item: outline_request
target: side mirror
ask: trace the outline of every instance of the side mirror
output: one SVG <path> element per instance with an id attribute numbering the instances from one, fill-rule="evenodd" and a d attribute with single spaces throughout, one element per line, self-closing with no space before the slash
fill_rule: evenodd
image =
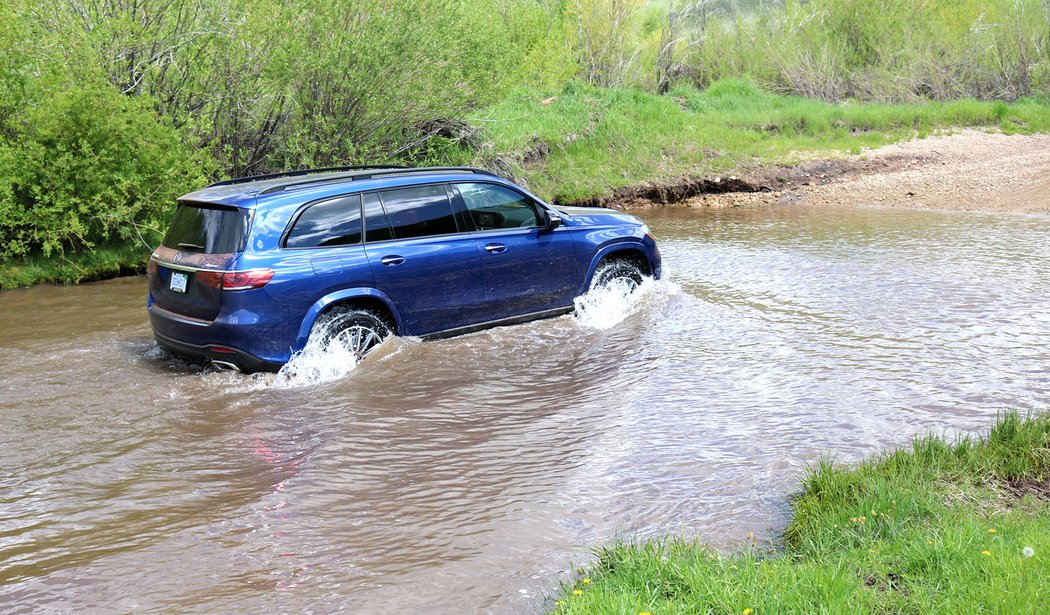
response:
<path id="1" fill-rule="evenodd" d="M 552 231 L 562 225 L 562 221 L 561 218 L 548 210 L 544 209 L 544 227 L 545 231 Z"/>

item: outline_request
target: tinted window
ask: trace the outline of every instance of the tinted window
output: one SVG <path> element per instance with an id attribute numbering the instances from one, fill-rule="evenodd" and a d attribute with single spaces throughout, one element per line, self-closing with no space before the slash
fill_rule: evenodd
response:
<path id="1" fill-rule="evenodd" d="M 301 214 L 287 238 L 285 247 L 294 248 L 347 245 L 361 243 L 361 217 L 360 196 L 354 195 L 322 202 L 312 205 Z"/>
<path id="2" fill-rule="evenodd" d="M 456 233 L 457 229 L 451 205 L 444 186 L 439 185 L 406 188 L 382 192 L 380 194 L 396 239 L 400 239 Z"/>
<path id="3" fill-rule="evenodd" d="M 510 189 L 490 184 L 466 183 L 457 185 L 468 211 L 478 230 L 518 228 L 527 228 L 539 226 L 536 209 L 529 198 Z"/>
<path id="4" fill-rule="evenodd" d="M 248 210 L 202 204 L 180 203 L 162 243 L 165 247 L 208 254 L 238 252 L 243 250 L 250 217 Z"/>
<path id="5" fill-rule="evenodd" d="M 378 195 L 373 193 L 363 195 L 363 203 L 365 220 L 366 240 L 372 242 L 388 240 L 393 238 L 389 222 L 380 202 Z"/>

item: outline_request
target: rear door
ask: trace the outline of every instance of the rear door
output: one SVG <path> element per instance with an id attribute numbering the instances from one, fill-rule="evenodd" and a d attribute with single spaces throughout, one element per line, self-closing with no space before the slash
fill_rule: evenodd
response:
<path id="1" fill-rule="evenodd" d="M 211 320 L 218 314 L 221 306 L 220 276 L 243 248 L 250 220 L 250 210 L 202 203 L 182 202 L 177 209 L 167 233 L 152 257 L 149 269 L 149 288 L 154 304 L 170 312 L 196 319 Z"/>
<path id="2" fill-rule="evenodd" d="M 575 295 L 582 283 L 574 242 L 568 229 L 560 228 L 550 231 L 544 230 L 541 206 L 530 197 L 502 185 L 479 182 L 454 184 L 455 192 L 476 228 L 474 236 L 481 251 L 490 311 L 498 318 L 506 318 L 572 306 Z"/>
<path id="3" fill-rule="evenodd" d="M 373 286 L 374 280 L 364 252 L 360 194 L 351 194 L 327 198 L 310 204 L 298 212 L 282 243 L 284 258 L 279 266 L 282 271 L 299 271 L 302 275 L 292 275 L 284 284 L 278 300 L 284 300 L 294 304 L 311 304 L 318 298 L 340 289 Z"/>
<path id="4" fill-rule="evenodd" d="M 365 249 L 378 289 L 387 294 L 397 306 L 404 325 L 401 333 L 407 335 L 423 335 L 474 324 L 487 320 L 484 276 L 479 249 L 472 236 L 457 222 L 446 187 L 439 184 L 400 188 L 363 195 L 365 226 Z"/>

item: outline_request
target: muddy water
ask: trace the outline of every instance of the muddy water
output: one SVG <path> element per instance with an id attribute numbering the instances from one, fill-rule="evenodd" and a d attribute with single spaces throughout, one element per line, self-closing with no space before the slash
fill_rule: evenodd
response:
<path id="1" fill-rule="evenodd" d="M 37 288 L 0 294 L 0 612 L 23 612 L 535 612 L 591 547 L 621 537 L 684 532 L 726 547 L 772 537 L 788 518 L 787 498 L 807 465 L 827 454 L 845 463 L 901 443 L 917 432 L 978 432 L 1003 408 L 1046 409 L 1050 402 L 1050 221 L 1047 217 L 867 210 L 830 212 L 780 209 L 709 212 L 678 210 L 645 214 L 662 246 L 672 281 L 646 285 L 629 304 L 614 296 L 590 302 L 582 314 L 432 343 L 393 342 L 356 369 L 332 369 L 333 357 L 304 357 L 293 374 L 275 378 L 209 372 L 174 361 L 153 347 L 143 309 L 144 279 L 125 279 L 73 288 Z"/>

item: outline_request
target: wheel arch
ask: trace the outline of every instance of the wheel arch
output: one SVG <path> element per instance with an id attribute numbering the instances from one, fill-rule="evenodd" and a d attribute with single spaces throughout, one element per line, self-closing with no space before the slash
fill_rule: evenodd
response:
<path id="1" fill-rule="evenodd" d="M 618 260 L 623 260 L 636 264 L 645 276 L 654 276 L 654 266 L 650 261 L 642 244 L 633 242 L 619 242 L 607 246 L 598 251 L 591 260 L 583 289 L 590 288 L 594 275 L 603 262 Z"/>
<path id="2" fill-rule="evenodd" d="M 395 335 L 402 330 L 402 321 L 399 313 L 390 298 L 380 291 L 370 288 L 356 288 L 338 291 L 325 296 L 318 300 L 310 307 L 302 321 L 297 337 L 295 351 L 300 350 L 305 346 L 311 331 L 318 318 L 334 309 L 341 307 L 353 307 L 372 311 L 385 320 Z"/>

